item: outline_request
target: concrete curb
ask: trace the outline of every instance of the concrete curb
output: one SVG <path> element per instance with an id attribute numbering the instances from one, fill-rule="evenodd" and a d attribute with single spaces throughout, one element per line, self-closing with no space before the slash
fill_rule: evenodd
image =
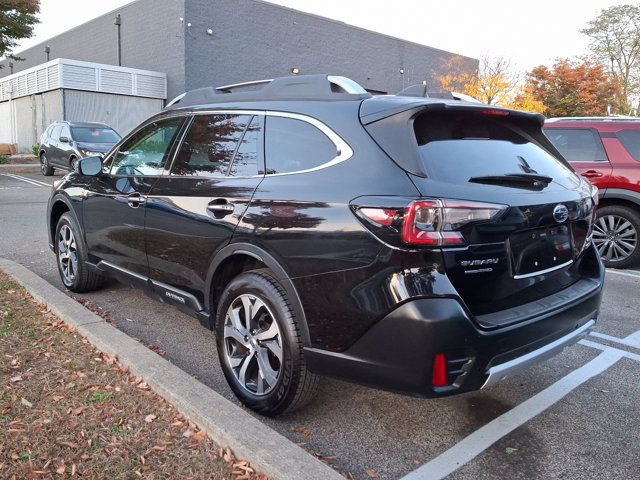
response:
<path id="1" fill-rule="evenodd" d="M 53 313 L 91 342 L 96 348 L 118 359 L 133 374 L 141 377 L 156 392 L 203 430 L 219 445 L 230 447 L 236 456 L 248 460 L 254 468 L 266 474 L 272 479 L 345 480 L 341 475 L 315 458 L 300 447 L 267 426 L 238 406 L 225 398 L 105 321 L 20 264 L 0 257 L 0 269 L 11 276 L 27 290 L 36 300 L 47 305 Z"/>
<path id="2" fill-rule="evenodd" d="M 0 173 L 40 173 L 40 168 L 39 164 L 2 164 L 0 167 Z"/>

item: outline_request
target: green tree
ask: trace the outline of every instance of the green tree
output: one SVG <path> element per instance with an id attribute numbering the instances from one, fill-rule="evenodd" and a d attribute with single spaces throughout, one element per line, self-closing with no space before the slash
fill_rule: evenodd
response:
<path id="1" fill-rule="evenodd" d="M 621 85 L 617 77 L 611 75 L 601 64 L 595 64 L 589 60 L 575 61 L 568 59 L 557 59 L 552 68 L 542 65 L 535 68 L 527 75 L 526 88 L 534 99 L 545 104 L 544 114 L 550 117 L 573 116 L 605 116 L 609 105 L 616 109 L 622 102 Z"/>
<path id="2" fill-rule="evenodd" d="M 610 68 L 611 72 L 620 80 L 624 102 L 629 106 L 629 97 L 639 85 L 640 81 L 640 4 L 626 4 L 607 8 L 602 10 L 596 18 L 588 23 L 588 27 L 580 31 L 591 39 L 590 48 L 600 62 Z"/>
<path id="3" fill-rule="evenodd" d="M 35 24 L 40 22 L 37 16 L 40 8 L 40 0 L 0 0 L 0 57 L 6 56 L 10 58 L 19 59 L 11 54 L 12 49 L 17 45 L 17 40 L 31 37 L 33 33 L 33 28 Z"/>

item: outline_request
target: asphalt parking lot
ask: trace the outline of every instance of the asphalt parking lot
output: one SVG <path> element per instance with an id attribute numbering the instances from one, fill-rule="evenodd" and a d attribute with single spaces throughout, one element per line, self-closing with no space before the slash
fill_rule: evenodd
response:
<path id="1" fill-rule="evenodd" d="M 569 478 L 573 479 L 640 478 L 640 405 L 640 271 L 608 271 L 602 313 L 597 326 L 597 334 L 522 375 L 483 391 L 445 399 L 424 400 L 383 392 L 330 379 L 324 381 L 317 400 L 302 412 L 263 422 L 330 463 L 342 473 L 358 479 L 379 478 L 452 478 L 456 479 Z M 168 359 L 229 399 L 234 399 L 218 366 L 213 334 L 203 329 L 196 320 L 115 282 L 102 291 L 80 296 L 105 311 L 122 331 L 165 353 Z M 0 256 L 19 262 L 62 290 L 53 255 L 48 249 L 44 214 L 51 183 L 57 178 L 34 174 L 0 175 Z"/>

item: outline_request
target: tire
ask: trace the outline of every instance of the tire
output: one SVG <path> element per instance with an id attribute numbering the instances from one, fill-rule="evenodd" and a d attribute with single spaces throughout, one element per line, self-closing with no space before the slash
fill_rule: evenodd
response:
<path id="1" fill-rule="evenodd" d="M 104 278 L 87 268 L 87 248 L 84 242 L 81 231 L 75 219 L 71 213 L 67 212 L 61 216 L 56 227 L 54 241 L 56 258 L 60 276 L 66 288 L 73 292 L 80 293 L 96 290 L 102 286 Z"/>
<path id="2" fill-rule="evenodd" d="M 69 167 L 71 172 L 75 172 L 78 160 L 77 157 L 73 156 L 71 156 L 69 162 Z"/>
<path id="3" fill-rule="evenodd" d="M 52 176 L 54 173 L 54 169 L 50 164 L 46 155 L 43 151 L 40 155 L 40 159 L 41 173 L 45 176 Z"/>
<path id="4" fill-rule="evenodd" d="M 270 271 L 265 269 L 246 272 L 239 275 L 232 280 L 221 295 L 216 314 L 216 337 L 219 359 L 224 374 L 233 392 L 245 406 L 263 415 L 274 416 L 300 408 L 314 398 L 319 384 L 319 377 L 306 369 L 299 325 L 284 289 Z M 248 309 L 251 313 L 247 329 L 245 314 Z"/>
<path id="5" fill-rule="evenodd" d="M 640 215 L 636 210 L 626 206 L 614 205 L 609 205 L 598 208 L 593 234 L 593 241 L 600 254 L 604 264 L 608 268 L 626 268 L 638 264 L 640 260 Z"/>

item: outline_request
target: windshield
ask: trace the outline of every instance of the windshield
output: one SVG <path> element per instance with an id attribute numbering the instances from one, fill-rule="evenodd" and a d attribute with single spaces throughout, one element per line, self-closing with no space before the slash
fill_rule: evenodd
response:
<path id="1" fill-rule="evenodd" d="M 491 176 L 498 176 L 510 174 L 531 174 L 548 176 L 561 183 L 563 179 L 575 177 L 572 170 L 514 127 L 508 121 L 460 114 L 442 114 L 435 116 L 424 115 L 416 119 L 414 127 L 422 161 L 430 178 L 450 183 L 463 183 L 474 177 Z"/>
<path id="2" fill-rule="evenodd" d="M 90 127 L 72 127 L 72 136 L 75 141 L 81 143 L 109 143 L 113 144 L 117 143 L 120 139 L 119 135 L 113 129 L 102 127 L 94 128 Z"/>

